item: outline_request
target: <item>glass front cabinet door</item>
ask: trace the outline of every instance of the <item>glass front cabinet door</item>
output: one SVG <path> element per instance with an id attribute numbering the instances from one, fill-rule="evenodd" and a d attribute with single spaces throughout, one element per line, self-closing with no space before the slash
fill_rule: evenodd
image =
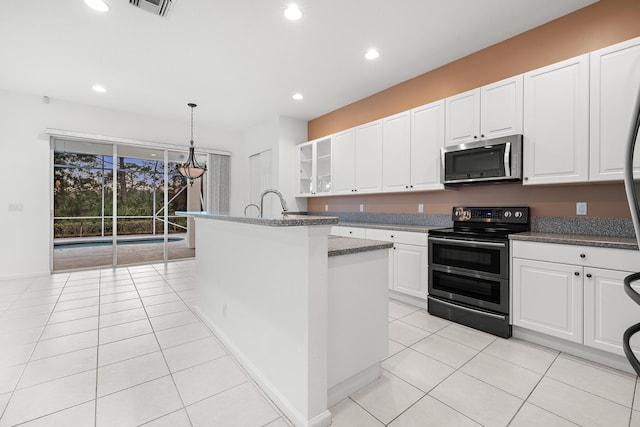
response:
<path id="1" fill-rule="evenodd" d="M 332 137 L 327 137 L 298 145 L 298 166 L 299 172 L 297 186 L 297 195 L 304 197 L 319 195 L 325 195 L 331 193 L 331 173 Z"/>

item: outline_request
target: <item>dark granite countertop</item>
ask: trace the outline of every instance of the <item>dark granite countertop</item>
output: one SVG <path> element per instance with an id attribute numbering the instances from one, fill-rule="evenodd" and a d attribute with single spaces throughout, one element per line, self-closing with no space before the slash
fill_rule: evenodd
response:
<path id="1" fill-rule="evenodd" d="M 443 228 L 442 226 L 423 226 L 413 225 L 393 224 L 373 223 L 351 222 L 340 222 L 336 225 L 340 226 L 360 228 L 381 229 L 399 231 L 416 232 L 423 233 L 427 233 L 430 229 Z"/>
<path id="2" fill-rule="evenodd" d="M 328 257 L 351 254 L 383 249 L 388 249 L 393 247 L 393 243 L 380 241 L 345 237 L 330 236 L 328 242 Z"/>
<path id="3" fill-rule="evenodd" d="M 176 212 L 176 215 L 183 216 L 188 216 L 196 218 L 204 218 L 216 220 L 235 222 L 259 225 L 280 227 L 285 226 L 303 226 L 326 225 L 333 225 L 338 223 L 338 217 L 320 216 L 296 215 L 285 215 L 278 218 L 261 218 L 239 217 L 234 216 L 213 214 L 205 212 L 188 212 Z"/>
<path id="4" fill-rule="evenodd" d="M 615 248 L 637 250 L 638 246 L 635 238 L 629 237 L 616 237 L 588 235 L 569 234 L 553 233 L 529 232 L 523 233 L 516 233 L 509 236 L 511 240 L 529 241 L 538 242 L 589 246 L 609 248 Z"/>

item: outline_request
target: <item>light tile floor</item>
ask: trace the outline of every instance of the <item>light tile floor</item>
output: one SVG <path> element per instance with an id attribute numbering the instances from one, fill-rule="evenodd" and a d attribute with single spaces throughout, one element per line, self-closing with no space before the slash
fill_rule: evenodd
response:
<path id="1" fill-rule="evenodd" d="M 193 260 L 172 263 L 56 274 L 46 277 L 0 281 L 0 426 L 195 426 L 256 426 L 285 427 L 291 424 L 253 382 L 191 310 L 193 305 Z M 383 377 L 330 408 L 334 427 L 379 426 L 623 426 L 640 427 L 640 385 L 638 377 L 516 339 L 503 340 L 429 315 L 425 311 L 396 301 L 389 301 L 389 356 L 383 363 Z"/>

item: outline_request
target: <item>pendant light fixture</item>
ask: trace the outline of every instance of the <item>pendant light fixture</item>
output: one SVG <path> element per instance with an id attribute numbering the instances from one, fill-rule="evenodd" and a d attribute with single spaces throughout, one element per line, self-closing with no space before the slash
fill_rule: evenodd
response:
<path id="1" fill-rule="evenodd" d="M 193 127 L 193 108 L 197 107 L 197 105 L 193 103 L 189 103 L 188 105 L 191 109 L 191 138 L 190 142 L 189 155 L 187 161 L 183 164 L 176 165 L 176 170 L 183 176 L 188 179 L 189 179 L 190 185 L 193 185 L 194 179 L 200 178 L 207 170 L 206 166 L 202 166 L 197 163 L 194 152 Z"/>

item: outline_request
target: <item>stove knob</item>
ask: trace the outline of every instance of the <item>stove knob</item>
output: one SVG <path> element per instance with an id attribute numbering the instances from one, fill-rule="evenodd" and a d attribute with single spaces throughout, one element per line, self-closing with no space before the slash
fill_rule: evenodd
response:
<path id="1" fill-rule="evenodd" d="M 523 215 L 524 214 L 520 211 L 516 211 L 514 215 L 515 215 L 516 218 L 521 218 Z"/>
<path id="2" fill-rule="evenodd" d="M 504 217 L 506 218 L 510 218 L 512 215 L 511 211 L 505 211 L 504 213 Z"/>

